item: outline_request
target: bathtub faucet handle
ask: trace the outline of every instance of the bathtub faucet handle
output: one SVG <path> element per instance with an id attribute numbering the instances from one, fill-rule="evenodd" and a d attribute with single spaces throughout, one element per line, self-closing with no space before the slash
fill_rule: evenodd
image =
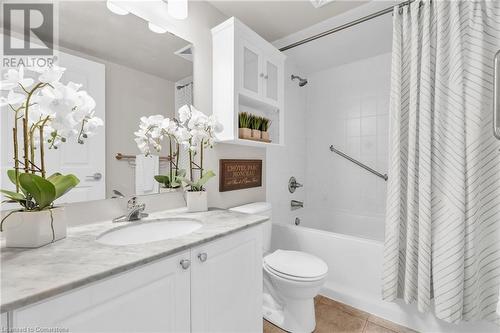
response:
<path id="1" fill-rule="evenodd" d="M 297 182 L 296 178 L 292 176 L 289 180 L 288 184 L 288 188 L 290 193 L 294 193 L 297 188 L 303 187 L 303 185 Z"/>

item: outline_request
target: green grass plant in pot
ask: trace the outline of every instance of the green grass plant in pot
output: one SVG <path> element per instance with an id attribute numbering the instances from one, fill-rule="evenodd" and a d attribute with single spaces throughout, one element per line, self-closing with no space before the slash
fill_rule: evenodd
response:
<path id="1" fill-rule="evenodd" d="M 252 115 L 246 112 L 240 112 L 239 115 L 239 138 L 244 139 L 251 139 L 251 127 Z"/>
<path id="2" fill-rule="evenodd" d="M 262 118 L 258 116 L 253 116 L 251 122 L 251 138 L 256 140 L 260 140 L 261 138 L 261 134 L 260 127 L 261 129 Z"/>
<path id="3" fill-rule="evenodd" d="M 65 142 L 72 139 L 82 145 L 92 135 L 98 127 L 103 125 L 103 121 L 94 115 L 95 101 L 86 91 L 78 90 L 81 86 L 72 82 L 65 85 L 59 82 L 64 72 L 64 68 L 54 66 L 43 69 L 32 69 L 29 73 L 38 76 L 36 80 L 26 76 L 22 66 L 17 69 L 9 69 L 1 83 L 2 89 L 7 91 L 0 99 L 1 112 L 14 112 L 14 120 L 12 126 L 13 168 L 6 173 L 13 187 L 0 190 L 3 203 L 16 203 L 21 207 L 4 213 L 0 225 L 0 231 L 5 232 L 6 247 L 17 247 L 32 248 L 39 247 L 66 237 L 66 219 L 64 207 L 55 206 L 55 201 L 79 184 L 79 179 L 72 174 L 64 175 L 56 172 L 48 176 L 45 161 L 46 148 L 57 149 Z"/>
<path id="4" fill-rule="evenodd" d="M 266 141 L 270 142 L 269 129 L 269 128 L 271 124 L 271 120 L 267 118 L 263 117 L 261 119 L 261 124 L 260 128 L 261 132 L 261 138 Z"/>

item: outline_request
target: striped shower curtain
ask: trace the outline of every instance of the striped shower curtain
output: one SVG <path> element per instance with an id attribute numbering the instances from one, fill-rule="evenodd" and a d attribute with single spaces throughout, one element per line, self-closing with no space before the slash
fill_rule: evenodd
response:
<path id="1" fill-rule="evenodd" d="M 393 15 L 393 44 L 390 116 L 390 152 L 383 281 L 383 298 L 390 301 L 401 298 L 408 303 L 415 303 L 420 311 L 433 311 L 438 318 L 454 323 L 464 320 L 486 319 L 500 324 L 496 311 L 500 281 L 500 141 L 495 140 L 492 133 L 493 59 L 495 53 L 500 47 L 500 1 L 429 1 L 416 1 L 407 6 L 395 9 Z"/>

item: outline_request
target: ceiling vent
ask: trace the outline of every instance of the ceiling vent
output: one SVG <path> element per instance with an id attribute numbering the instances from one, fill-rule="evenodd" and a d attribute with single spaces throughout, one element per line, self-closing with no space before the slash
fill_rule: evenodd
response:
<path id="1" fill-rule="evenodd" d="M 335 0 L 310 0 L 312 4 L 315 8 L 319 8 L 324 6 Z"/>
<path id="2" fill-rule="evenodd" d="M 175 54 L 189 61 L 193 62 L 193 52 L 192 45 L 190 44 L 186 46 L 175 52 Z"/>

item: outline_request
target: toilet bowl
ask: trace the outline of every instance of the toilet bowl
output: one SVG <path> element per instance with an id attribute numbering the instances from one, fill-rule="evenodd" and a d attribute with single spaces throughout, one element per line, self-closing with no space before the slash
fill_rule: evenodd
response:
<path id="1" fill-rule="evenodd" d="M 325 282 L 328 272 L 328 267 L 324 261 L 310 254 L 299 251 L 291 251 L 279 249 L 269 253 L 271 246 L 271 224 L 269 220 L 263 227 L 263 277 L 264 281 L 263 310 L 263 316 L 267 320 L 286 331 L 294 333 L 309 333 L 315 330 L 315 323 L 314 299 Z M 263 202 L 232 208 L 231 210 L 251 214 L 271 216 L 271 204 Z"/>
<path id="2" fill-rule="evenodd" d="M 264 301 L 264 317 L 272 323 L 289 332 L 312 332 L 315 328 L 314 297 L 316 296 L 326 280 L 328 269 L 327 265 L 320 259 L 304 252 L 294 251 L 277 250 L 263 258 L 264 279 L 269 281 L 264 284 L 264 293 L 269 293 L 273 298 L 274 302 L 268 302 Z"/>

